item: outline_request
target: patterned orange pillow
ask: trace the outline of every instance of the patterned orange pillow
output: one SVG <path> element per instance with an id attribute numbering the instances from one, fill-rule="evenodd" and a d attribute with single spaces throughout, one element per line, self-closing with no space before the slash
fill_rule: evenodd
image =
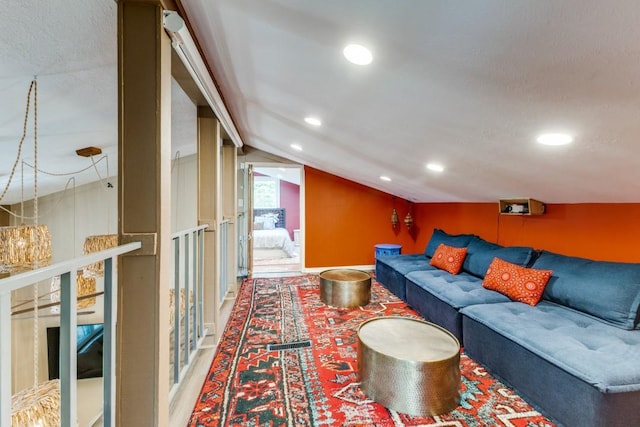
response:
<path id="1" fill-rule="evenodd" d="M 430 261 L 430 264 L 438 268 L 446 271 L 454 275 L 459 273 L 465 258 L 467 252 L 467 248 L 458 248 L 446 245 L 441 243 L 437 248 L 433 256 Z"/>
<path id="2" fill-rule="evenodd" d="M 540 301 L 547 283 L 552 274 L 552 270 L 542 270 L 522 267 L 505 261 L 497 257 L 494 258 L 487 271 L 483 283 L 483 287 L 499 292 L 507 296 L 513 300 L 525 303 L 534 306 Z"/>

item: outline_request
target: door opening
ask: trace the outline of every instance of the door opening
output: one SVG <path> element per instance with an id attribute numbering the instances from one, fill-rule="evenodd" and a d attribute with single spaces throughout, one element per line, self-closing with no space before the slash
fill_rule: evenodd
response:
<path id="1" fill-rule="evenodd" d="M 252 169 L 250 215 L 251 227 L 251 265 L 250 269 L 252 276 L 275 273 L 299 273 L 302 269 L 302 225 L 301 198 L 302 170 L 300 166 L 294 165 L 260 166 L 256 164 Z"/>

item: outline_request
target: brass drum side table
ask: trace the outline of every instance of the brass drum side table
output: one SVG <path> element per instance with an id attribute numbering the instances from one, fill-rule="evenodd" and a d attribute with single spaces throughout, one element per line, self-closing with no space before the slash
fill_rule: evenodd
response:
<path id="1" fill-rule="evenodd" d="M 446 330 L 429 322 L 414 319 L 398 317 L 380 317 L 363 322 L 358 329 L 358 371 L 361 390 L 372 400 L 390 409 L 406 414 L 420 416 L 430 416 L 439 415 L 449 412 L 459 405 L 460 370 L 460 346 L 458 340 Z"/>
<path id="2" fill-rule="evenodd" d="M 363 306 L 369 304 L 371 293 L 371 276 L 363 271 L 352 269 L 330 269 L 320 273 L 320 298 L 322 302 L 328 305 L 336 307 L 345 307 L 349 308 Z"/>

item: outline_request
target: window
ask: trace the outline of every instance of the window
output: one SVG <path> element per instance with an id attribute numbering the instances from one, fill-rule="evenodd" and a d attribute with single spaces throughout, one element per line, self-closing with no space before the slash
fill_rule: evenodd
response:
<path id="1" fill-rule="evenodd" d="M 275 208 L 280 207 L 279 187 L 279 181 L 277 178 L 266 176 L 254 176 L 254 189 L 253 196 L 254 208 L 258 209 Z"/>

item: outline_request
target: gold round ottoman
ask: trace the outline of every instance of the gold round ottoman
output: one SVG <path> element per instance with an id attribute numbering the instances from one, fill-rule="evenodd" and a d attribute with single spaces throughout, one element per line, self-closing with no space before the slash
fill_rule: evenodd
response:
<path id="1" fill-rule="evenodd" d="M 336 307 L 345 307 L 349 308 L 367 305 L 369 303 L 371 294 L 371 276 L 363 271 L 352 269 L 332 269 L 320 272 L 320 297 L 321 301 L 328 305 Z"/>
<path id="2" fill-rule="evenodd" d="M 399 317 L 380 317 L 363 322 L 358 329 L 358 367 L 360 386 L 363 392 L 372 400 L 398 412 L 418 416 L 430 416 L 439 415 L 449 412 L 458 406 L 460 381 L 460 346 L 458 340 L 450 333 L 441 327 L 425 321 Z"/>

